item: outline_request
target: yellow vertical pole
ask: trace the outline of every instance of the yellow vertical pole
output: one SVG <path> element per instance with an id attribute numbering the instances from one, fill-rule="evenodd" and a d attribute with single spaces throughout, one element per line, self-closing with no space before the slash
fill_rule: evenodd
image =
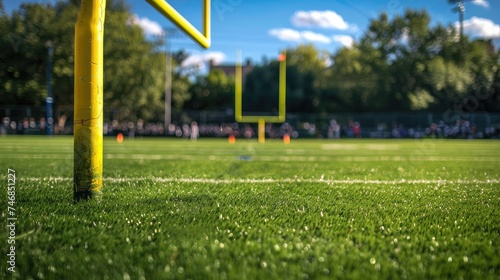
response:
<path id="1" fill-rule="evenodd" d="M 265 143 L 265 120 L 261 118 L 261 119 L 258 120 L 258 142 L 261 143 Z"/>
<path id="2" fill-rule="evenodd" d="M 235 117 L 236 121 L 240 122 L 242 119 L 242 68 L 241 57 L 241 53 L 239 50 L 236 55 L 237 56 L 235 68 Z"/>
<path id="3" fill-rule="evenodd" d="M 106 0 L 82 0 L 75 28 L 74 89 L 74 200 L 88 199 L 101 194 L 102 180 L 103 137 L 103 41 Z"/>
<path id="4" fill-rule="evenodd" d="M 283 51 L 280 56 L 279 75 L 279 115 L 280 121 L 284 122 L 285 121 L 286 111 L 286 53 L 287 52 Z"/>
<path id="5" fill-rule="evenodd" d="M 210 46 L 211 34 L 211 2 L 210 0 L 207 0 L 203 1 L 203 34 L 208 44 L 205 48 L 207 48 Z"/>

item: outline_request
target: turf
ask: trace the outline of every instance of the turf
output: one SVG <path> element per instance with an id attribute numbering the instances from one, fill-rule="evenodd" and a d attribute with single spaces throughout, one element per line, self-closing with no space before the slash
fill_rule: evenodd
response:
<path id="1" fill-rule="evenodd" d="M 288 146 L 277 140 L 259 144 L 255 140 L 239 141 L 232 145 L 223 140 L 201 139 L 197 142 L 175 139 L 127 139 L 120 144 L 108 137 L 104 143 L 104 184 L 102 200 L 72 204 L 73 144 L 71 137 L 0 137 L 0 162 L 3 193 L 0 197 L 2 212 L 0 278 L 39 279 L 365 279 L 500 279 L 500 141 L 434 140 L 293 140 Z M 16 173 L 15 196 L 15 274 L 8 271 L 8 202 L 7 197 L 8 167 Z"/>

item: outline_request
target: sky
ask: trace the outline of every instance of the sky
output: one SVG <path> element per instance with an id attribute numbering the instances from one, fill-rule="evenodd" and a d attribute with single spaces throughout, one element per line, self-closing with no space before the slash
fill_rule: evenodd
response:
<path id="1" fill-rule="evenodd" d="M 191 55 L 185 62 L 185 66 L 197 65 L 204 69 L 207 61 L 211 60 L 219 64 L 235 63 L 238 50 L 244 59 L 249 59 L 254 63 L 260 63 L 264 57 L 268 59 L 276 59 L 280 51 L 306 43 L 314 44 L 316 48 L 333 53 L 343 47 L 350 47 L 355 41 L 360 39 L 372 19 L 376 18 L 384 11 L 390 16 L 404 13 L 407 8 L 425 10 L 431 15 L 432 24 L 453 25 L 458 27 L 458 13 L 453 11 L 456 6 L 451 4 L 446 0 L 360 0 L 356 1 L 338 0 L 211 0 L 211 47 L 206 50 L 198 45 L 144 0 L 126 0 L 134 16 L 134 23 L 142 27 L 147 36 L 155 36 L 167 29 L 170 39 L 169 50 L 174 51 L 183 49 Z M 469 0 L 465 2 L 464 32 L 474 38 L 496 38 L 495 42 L 500 46 L 500 0 Z M 202 24 L 202 0 L 169 0 L 168 3 L 173 7 L 195 27 L 201 30 Z M 7 13 L 17 8 L 21 2 L 54 2 L 58 0 L 4 0 Z"/>

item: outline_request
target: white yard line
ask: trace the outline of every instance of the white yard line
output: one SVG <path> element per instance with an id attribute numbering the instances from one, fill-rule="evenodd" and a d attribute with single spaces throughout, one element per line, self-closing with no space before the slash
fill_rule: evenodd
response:
<path id="1" fill-rule="evenodd" d="M 409 156 L 356 156 L 334 155 L 319 155 L 301 156 L 293 155 L 289 156 L 279 155 L 268 156 L 264 155 L 210 155 L 206 156 L 200 155 L 190 155 L 160 154 L 156 155 L 148 154 L 104 154 L 104 158 L 111 160 L 115 159 L 126 160 L 203 160 L 218 161 L 239 160 L 252 161 L 275 162 L 362 162 L 385 161 L 397 162 L 448 161 L 471 162 L 500 162 L 500 157 L 495 155 L 493 156 L 440 156 L 413 154 Z M 0 158 L 7 159 L 25 159 L 29 160 L 46 159 L 73 159 L 73 154 L 5 154 L 0 154 Z"/>
<path id="2" fill-rule="evenodd" d="M 500 179 L 474 180 L 476 179 L 468 180 L 407 180 L 403 179 L 395 180 L 374 180 L 350 179 L 339 180 L 315 178 L 301 179 L 297 178 L 271 179 L 218 179 L 196 178 L 180 178 L 146 177 L 116 178 L 108 177 L 103 179 L 104 183 L 136 182 L 141 181 L 164 183 L 168 182 L 191 183 L 220 184 L 247 183 L 259 184 L 272 183 L 308 183 L 331 184 L 364 184 L 387 185 L 410 184 L 496 184 L 500 183 Z M 66 177 L 47 177 L 45 178 L 31 177 L 19 178 L 20 181 L 37 182 L 55 182 L 72 181 L 74 178 Z"/>

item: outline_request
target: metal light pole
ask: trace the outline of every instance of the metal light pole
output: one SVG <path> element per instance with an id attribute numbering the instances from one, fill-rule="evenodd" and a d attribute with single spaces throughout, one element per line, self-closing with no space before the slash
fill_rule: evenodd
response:
<path id="1" fill-rule="evenodd" d="M 456 11 L 459 13 L 460 34 L 460 39 L 462 39 L 463 35 L 463 24 L 465 9 L 464 0 L 448 0 L 449 3 L 453 3 L 457 5 L 457 7 L 451 10 Z"/>
<path id="2" fill-rule="evenodd" d="M 171 101 L 172 91 L 171 93 L 172 85 L 172 60 L 170 50 L 169 34 L 168 31 L 165 34 L 165 61 L 166 65 L 165 70 L 165 106 L 164 129 L 164 133 L 167 134 L 168 132 L 168 127 L 171 122 Z"/>
<path id="3" fill-rule="evenodd" d="M 52 88 L 51 79 L 52 69 L 52 65 L 53 43 L 50 41 L 46 43 L 47 49 L 47 55 L 46 78 L 47 89 L 46 106 L 46 135 L 52 135 L 53 133 L 53 107 Z"/>
<path id="4" fill-rule="evenodd" d="M 175 36 L 180 36 L 177 38 L 183 38 L 182 34 L 179 34 L 178 29 L 174 28 L 163 28 L 163 33 L 159 36 L 165 41 L 165 64 L 166 62 L 165 71 L 165 113 L 164 122 L 165 134 L 169 133 L 168 132 L 168 127 L 171 123 L 171 115 L 172 113 L 171 108 L 172 104 L 171 100 L 172 96 L 172 86 L 173 82 L 172 75 L 172 56 L 170 40 Z"/>
<path id="5" fill-rule="evenodd" d="M 168 127 L 171 122 L 171 113 L 172 81 L 172 58 L 170 50 L 170 43 L 171 35 L 175 34 L 177 30 L 173 28 L 164 28 L 162 33 L 157 36 L 164 41 L 165 45 L 165 105 L 164 126 L 165 134 L 168 134 Z"/>

